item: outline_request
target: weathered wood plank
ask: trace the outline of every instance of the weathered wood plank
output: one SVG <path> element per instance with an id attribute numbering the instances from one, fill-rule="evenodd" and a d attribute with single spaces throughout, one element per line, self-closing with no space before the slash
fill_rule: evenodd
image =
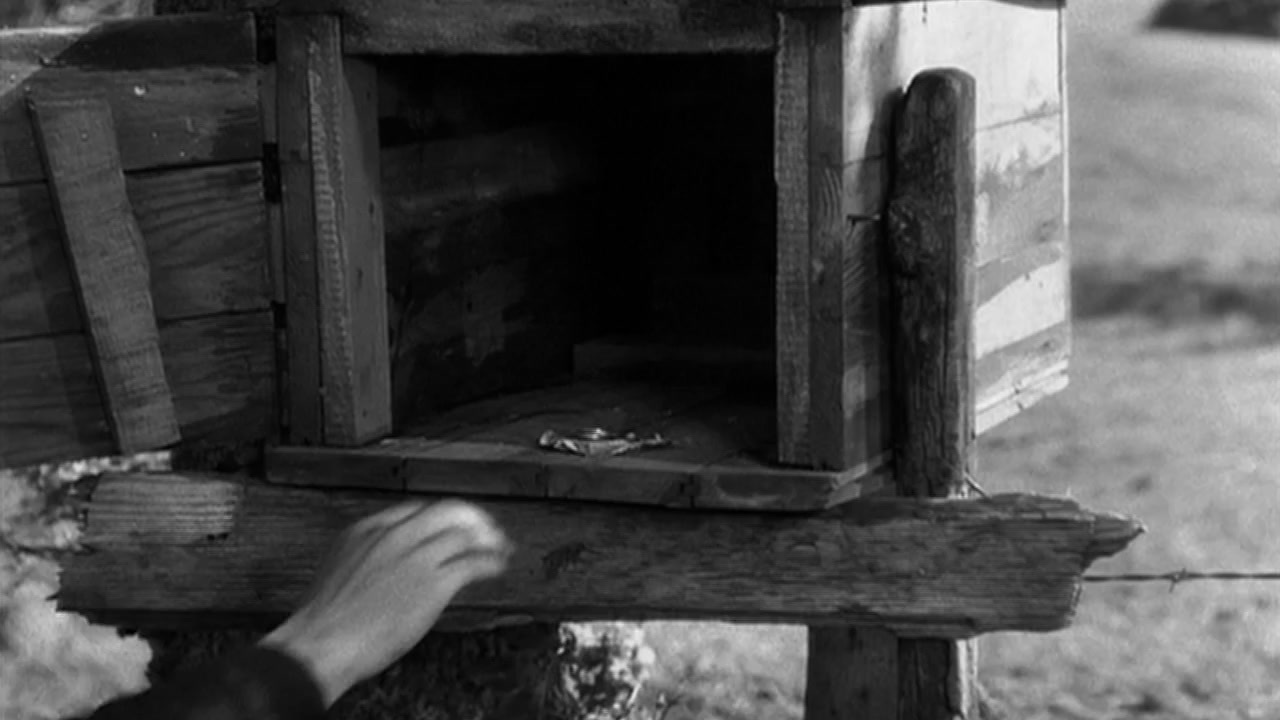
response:
<path id="1" fill-rule="evenodd" d="M 67 254 L 70 259 L 79 302 L 84 317 L 102 399 L 116 449 L 123 455 L 175 444 L 181 437 L 160 351 L 159 338 L 150 289 L 150 265 L 140 231 L 128 201 L 109 106 L 101 98 L 48 99 L 36 94 L 29 101 Z"/>
<path id="2" fill-rule="evenodd" d="M 861 90 L 847 112 L 845 185 L 856 213 L 875 213 L 884 201 L 884 167 L 889 116 L 863 96 L 889 97 L 919 71 L 928 67 L 958 67 L 975 76 L 980 89 L 976 103 L 978 195 L 976 217 L 979 307 L 975 332 L 979 361 L 1040 332 L 1069 320 L 1066 287 L 1065 129 L 1064 64 L 1060 51 L 1061 3 L 1011 3 L 977 0 L 973 2 L 884 4 L 852 8 L 849 36 L 850 51 L 846 82 Z M 1041 355 L 1038 362 L 1017 364 L 1030 374 L 991 386 L 983 385 L 984 373 L 975 389 L 980 433 L 1064 387 L 1067 345 L 1053 356 Z M 1045 261 L 1017 275 L 1010 273 L 1010 261 L 1020 264 L 1033 255 Z M 1057 260 L 1038 248 L 1057 244 Z M 1012 385 L 1024 388 L 1010 395 Z M 1002 362 L 1013 368 L 1006 353 Z"/>
<path id="3" fill-rule="evenodd" d="M 856 201 L 860 187 L 874 186 L 881 178 L 849 177 L 844 159 L 856 153 L 845 146 L 847 118 L 857 91 L 846 83 L 846 64 L 852 60 L 846 35 L 848 15 L 843 11 L 826 10 L 783 15 L 783 47 L 777 57 L 778 90 L 775 95 L 778 196 L 777 346 L 778 358 L 779 456 L 783 462 L 838 470 L 863 464 L 886 450 L 887 404 L 881 400 L 887 379 L 886 346 L 880 337 L 885 331 L 882 307 L 884 288 L 878 250 L 881 228 L 874 208 L 862 209 Z"/>
<path id="4" fill-rule="evenodd" d="M 1068 385 L 1067 367 L 1071 344 L 1071 326 L 1069 322 L 1062 322 L 1047 330 L 1024 339 L 979 359 L 974 370 L 974 384 L 983 388 L 983 392 L 975 399 L 976 431 L 980 435 L 1045 398 L 1064 389 Z"/>
<path id="5" fill-rule="evenodd" d="M 858 502 L 819 516 L 705 513 L 564 502 L 497 501 L 482 503 L 518 547 L 505 577 L 464 590 L 453 610 L 530 616 L 541 619 L 634 618 L 707 618 L 785 622 L 831 622 L 883 625 L 904 634 L 962 637 L 997 630 L 1048 631 L 1070 623 L 1084 570 L 1095 559 L 1121 551 L 1142 529 L 1130 518 L 1086 512 L 1072 501 L 1031 496 L 999 496 L 983 500 L 886 500 Z M 108 608 L 119 611 L 286 612 L 294 608 L 335 536 L 349 524 L 396 501 L 396 495 L 308 491 L 207 477 L 117 475 L 103 477 L 88 502 L 84 542 L 95 552 L 66 559 L 60 601 L 70 609 Z M 132 528 L 143 521 L 153 531 L 141 535 Z M 159 508 L 164 508 L 164 523 L 153 521 Z"/>
<path id="6" fill-rule="evenodd" d="M 782 462 L 807 465 L 810 455 L 808 428 L 811 404 L 811 391 L 809 382 L 810 350 L 809 215 L 809 131 L 810 123 L 809 92 L 811 28 L 803 18 L 787 14 L 780 17 L 780 46 L 775 59 L 775 174 L 777 189 L 776 351 L 777 355 L 777 404 L 779 457 Z"/>
<path id="7" fill-rule="evenodd" d="M 888 169 L 886 156 L 891 101 L 913 74 L 929 66 L 956 66 L 974 75 L 981 89 L 977 102 L 977 210 L 978 311 L 975 332 L 979 360 L 1036 334 L 1069 320 L 1066 247 L 1064 106 L 1059 46 L 1060 8 L 1057 4 L 1000 3 L 977 0 L 939 4 L 907 3 L 860 6 L 849 9 L 845 86 L 858 89 L 847 96 L 842 182 L 846 211 L 852 216 L 878 214 L 886 201 Z M 1041 364 L 1018 364 L 1031 374 L 996 386 L 979 385 L 975 388 L 980 433 L 1064 387 L 1068 347 L 1062 345 L 1056 357 L 1041 356 Z M 866 392 L 862 401 L 885 403 L 882 392 Z M 874 409 L 858 410 L 863 417 L 877 416 Z M 873 335 L 885 338 L 888 326 L 882 326 Z M 1007 63 L 1010 52 L 1020 58 L 1019 63 Z M 1012 383 L 1027 390 L 1009 394 Z"/>
<path id="8" fill-rule="evenodd" d="M 1057 51 L 1060 7 L 1055 4 L 1034 4 L 996 0 L 974 0 L 970 2 L 916 2 L 868 5 L 851 8 L 847 39 L 850 55 L 845 67 L 847 86 L 864 90 L 850 96 L 846 127 L 845 147 L 852 152 L 845 160 L 883 156 L 887 151 L 891 120 L 879 103 L 902 90 L 917 73 L 932 67 L 958 67 L 973 75 L 981 88 L 975 111 L 977 126 L 981 131 L 1019 120 L 1060 113 L 1063 107 L 1060 83 L 1063 72 Z"/>
<path id="9" fill-rule="evenodd" d="M 247 13 L 196 13 L 182 15 L 112 20 L 82 27 L 54 27 L 0 30 L 0 64 L 12 68 L 36 65 L 57 68 L 71 67 L 97 71 L 120 71 L 208 66 L 249 65 L 255 63 L 256 51 L 252 16 Z"/>
<path id="10" fill-rule="evenodd" d="M 325 29 L 316 28 L 309 51 L 309 83 L 313 185 L 316 196 L 316 229 L 319 252 L 324 435 L 326 444 L 351 446 L 379 438 L 391 431 L 390 365 L 387 313 L 385 242 L 381 189 L 376 68 L 366 60 L 343 57 L 338 18 L 316 19 Z"/>
<path id="11" fill-rule="evenodd" d="M 158 321 L 164 322 L 231 311 L 266 309 L 271 299 L 267 276 L 261 165 L 252 163 L 131 174 L 125 176 L 125 189 L 144 240 L 151 267 L 151 292 Z M 59 228 L 47 185 L 43 182 L 0 188 L 0 340 L 75 332 L 83 328 L 68 261 L 59 238 Z"/>
<path id="12" fill-rule="evenodd" d="M 182 321 L 160 327 L 161 349 L 182 435 L 185 440 L 216 439 L 240 440 L 264 438 L 270 421 L 274 378 L 273 322 L 269 310 Z M 96 383 L 87 337 L 79 335 L 61 335 L 0 343 L 0 467 L 16 467 L 34 463 L 110 454 L 114 448 Z"/>
<path id="13" fill-rule="evenodd" d="M 263 10 L 284 13 L 334 13 L 344 18 L 344 45 L 351 54 L 480 53 L 484 54 L 766 52 L 774 49 L 773 3 L 769 0 L 709 4 L 695 0 L 656 0 L 623 4 L 594 0 L 566 3 L 549 0 L 522 0 L 504 5 L 500 11 L 465 0 L 426 3 L 408 0 L 158 0 L 157 12 L 167 12 L 173 4 L 181 10 Z"/>
<path id="14" fill-rule="evenodd" d="M 521 0 L 503 5 L 500 9 L 466 0 L 445 0 L 429 3 L 407 0 L 282 0 L 276 4 L 282 12 L 323 12 L 340 14 L 344 21 L 344 45 L 348 52 L 362 54 L 457 53 L 509 54 L 520 53 L 656 53 L 772 51 L 774 44 L 774 16 L 770 2 L 762 0 L 726 3 L 702 3 L 691 0 L 649 0 L 645 2 L 621 4 L 604 0 L 584 0 L 568 3 L 545 0 Z"/>
<path id="15" fill-rule="evenodd" d="M 887 212 L 890 235 L 890 274 L 894 290 L 897 330 L 894 341 L 895 377 L 895 425 L 896 467 L 903 495 L 943 497 L 964 491 L 973 434 L 972 378 L 975 278 L 974 78 L 961 71 L 940 70 L 923 73 L 914 79 L 905 99 L 896 141 L 897 183 Z"/>
<path id="16" fill-rule="evenodd" d="M 309 76 L 310 56 L 310 26 L 300 22 L 282 22 L 277 25 L 276 120 L 282 189 L 282 246 L 284 257 L 287 362 L 284 371 L 282 424 L 286 429 L 285 437 L 289 443 L 311 445 L 323 443 L 323 419 L 321 361 L 319 277 L 315 219 L 316 204 L 311 167 L 311 133 Z"/>
<path id="17" fill-rule="evenodd" d="M 390 365 L 387 318 L 386 269 L 377 124 L 376 73 L 367 61 L 344 58 L 338 17 L 319 15 L 283 18 L 278 29 L 280 66 L 277 114 L 286 195 L 284 232 L 289 265 L 286 271 L 289 325 L 290 431 L 293 442 L 357 445 L 384 435 L 391 430 Z"/>
<path id="18" fill-rule="evenodd" d="M 260 157 L 262 149 L 252 17 L 211 15 L 103 23 L 90 28 L 0 31 L 0 185 L 40 179 L 43 171 L 23 98 L 24 88 L 35 88 L 47 96 L 96 94 L 106 99 L 115 119 L 122 165 L 127 170 L 245 160 Z"/>
<path id="19" fill-rule="evenodd" d="M 895 377 L 895 469 L 899 494 L 918 497 L 967 497 L 967 476 L 974 472 L 975 408 L 973 398 L 974 335 L 976 282 L 975 85 L 974 77 L 960 70 L 935 70 L 917 76 L 908 89 L 896 129 L 895 150 L 896 183 L 888 209 L 891 277 L 896 315 L 894 343 Z M 976 664 L 970 661 L 977 649 L 971 643 L 928 639 L 898 642 L 898 712 L 890 717 L 938 717 L 977 718 Z"/>
<path id="20" fill-rule="evenodd" d="M 1065 129 L 1065 116 L 1061 111 L 982 130 L 976 136 L 978 164 L 977 177 L 978 196 L 975 225 L 978 235 L 976 260 L 979 266 L 1044 245 L 1066 243 L 1066 220 L 1062 193 L 1066 183 L 1065 166 L 1066 155 L 1062 135 Z"/>
<path id="21" fill-rule="evenodd" d="M 810 449 L 809 466 L 842 469 L 861 463 L 885 450 L 887 418 L 868 413 L 872 406 L 867 401 L 880 395 L 886 367 L 880 304 L 884 280 L 879 268 L 880 223 L 853 215 L 843 183 L 843 139 L 850 88 L 843 83 L 846 63 L 845 13 L 824 11 L 810 21 L 809 123 L 809 215 L 810 353 L 809 378 L 811 402 L 808 435 Z"/>
<path id="22" fill-rule="evenodd" d="M 267 451 L 267 477 L 271 482 L 314 487 L 371 487 L 425 493 L 574 499 L 691 508 L 712 508 L 792 512 L 820 510 L 880 488 L 885 480 L 864 466 L 845 472 L 778 468 L 768 460 L 774 431 L 771 403 L 721 387 L 590 381 L 475 403 L 435 417 L 427 427 L 415 428 L 411 437 L 390 439 L 375 446 L 353 449 L 286 447 Z M 647 435 L 659 433 L 673 445 L 615 457 L 589 459 L 538 449 L 537 440 L 545 430 L 571 431 L 588 426 Z"/>
<path id="23" fill-rule="evenodd" d="M 807 654 L 808 660 L 805 688 L 805 720 L 838 720 L 842 718 L 861 720 L 895 720 L 908 717 L 897 713 L 897 695 L 899 664 L 897 636 L 883 627 L 865 626 L 811 628 L 808 634 Z"/>

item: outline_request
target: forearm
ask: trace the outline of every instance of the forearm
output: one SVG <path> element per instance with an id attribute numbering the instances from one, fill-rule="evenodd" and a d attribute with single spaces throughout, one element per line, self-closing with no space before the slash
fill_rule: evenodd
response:
<path id="1" fill-rule="evenodd" d="M 231 654 L 208 664 L 183 673 L 141 694 L 113 702 L 101 708 L 84 720 L 278 720 L 320 720 L 326 711 L 319 687 L 304 666 L 292 657 L 273 649 L 257 646 Z"/>

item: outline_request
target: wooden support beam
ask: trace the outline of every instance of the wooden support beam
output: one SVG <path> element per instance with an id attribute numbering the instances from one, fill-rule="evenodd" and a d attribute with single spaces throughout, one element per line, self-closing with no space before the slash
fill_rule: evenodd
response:
<path id="1" fill-rule="evenodd" d="M 518 547 L 505 577 L 463 591 L 455 611 L 551 620 L 621 618 L 699 618 L 741 621 L 880 624 L 903 634 L 958 637 L 999 630 L 1048 631 L 1069 625 L 1079 593 L 1081 573 L 1096 559 L 1121 551 L 1142 529 L 1133 519 L 1090 512 L 1065 499 L 1012 495 L 976 500 L 885 499 L 861 501 L 818 515 L 680 511 L 564 501 L 481 500 Z M 90 553 L 65 557 L 61 601 L 67 608 L 143 612 L 283 613 L 294 608 L 337 534 L 356 520 L 398 501 L 403 494 L 282 488 L 230 476 L 104 475 L 83 502 L 84 542 Z"/>
<path id="2" fill-rule="evenodd" d="M 896 384 L 894 393 L 897 493 L 912 497 L 964 497 L 974 458 L 973 345 L 975 274 L 975 215 L 974 78 L 956 69 L 921 72 L 910 84 L 896 127 L 895 184 L 889 207 L 890 264 L 896 314 L 894 345 Z M 977 718 L 976 641 L 900 638 L 889 632 L 854 628 L 838 632 L 810 631 L 810 664 L 814 679 L 822 683 L 806 696 L 807 717 L 897 719 Z M 856 698 L 820 689 L 845 687 L 855 683 L 866 689 Z M 895 668 L 890 682 L 868 682 L 868 678 L 884 678 L 889 667 Z M 848 682 L 830 682 L 831 674 Z"/>
<path id="3" fill-rule="evenodd" d="M 344 45 L 351 54 L 426 54 L 669 53 L 769 51 L 773 48 L 774 13 L 771 0 L 737 0 L 733 2 L 701 2 L 697 0 L 648 0 L 642 3 L 620 3 L 609 0 L 513 0 L 499 4 L 456 0 L 177 0 L 157 0 L 157 13 L 165 13 L 176 5 L 181 11 L 247 9 L 281 13 L 331 13 L 344 19 Z"/>
<path id="4" fill-rule="evenodd" d="M 281 156 L 288 335 L 288 424 L 291 443 L 354 446 L 386 435 L 391 429 L 390 367 L 386 305 L 386 272 L 377 121 L 376 74 L 370 62 L 342 56 L 341 25 L 336 16 L 317 15 L 281 18 L 278 26 L 277 127 Z"/>
<path id="5" fill-rule="evenodd" d="M 181 440 L 173 399 L 166 377 L 151 294 L 149 263 L 144 242 L 128 198 L 110 108 L 105 100 L 89 96 L 78 98 L 45 98 L 36 93 L 28 98 L 56 213 L 70 261 L 111 432 L 119 453 L 128 454 L 168 446 Z"/>
<path id="6" fill-rule="evenodd" d="M 898 493 L 916 497 L 966 497 L 976 468 L 974 383 L 975 271 L 976 263 L 975 80 L 963 71 L 951 69 L 924 72 L 912 80 L 898 118 L 895 148 L 895 183 L 888 214 L 891 243 L 889 251 L 897 332 L 894 337 L 896 462 Z M 978 718 L 977 641 L 903 640 L 899 643 L 899 716 L 909 718 Z"/>

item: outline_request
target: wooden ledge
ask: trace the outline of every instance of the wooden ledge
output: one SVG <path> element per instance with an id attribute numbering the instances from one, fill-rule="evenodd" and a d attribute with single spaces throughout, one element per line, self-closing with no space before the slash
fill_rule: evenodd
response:
<path id="1" fill-rule="evenodd" d="M 967 637 L 992 631 L 1051 631 L 1070 624 L 1085 569 L 1096 559 L 1119 552 L 1143 530 L 1132 518 L 1086 511 L 1071 500 L 1012 494 L 981 500 L 862 500 L 819 515 L 677 511 L 603 504 L 504 499 L 481 502 L 518 546 L 506 576 L 465 590 L 452 609 L 464 617 L 495 616 L 548 620 L 684 618 L 807 624 L 879 625 L 908 636 Z M 103 476 L 87 498 L 83 542 L 90 552 L 65 557 L 61 603 L 69 609 L 133 614 L 136 623 L 148 614 L 219 613 L 281 614 L 293 610 L 335 537 L 352 522 L 400 500 L 400 494 L 302 490 L 224 476 L 118 474 Z"/>
<path id="2" fill-rule="evenodd" d="M 889 471 L 887 459 L 841 471 L 820 471 L 780 466 L 768 459 L 774 451 L 776 430 L 770 394 L 734 387 L 593 379 L 469 404 L 445 413 L 404 436 L 357 449 L 283 447 L 267 450 L 267 479 L 273 483 L 309 487 L 394 490 L 402 492 L 604 501 L 678 508 L 753 510 L 790 512 L 822 510 L 884 488 Z M 538 438 L 547 430 L 567 432 L 594 427 L 646 436 L 656 433 L 673 442 L 670 447 L 640 450 L 618 456 L 591 459 L 538 448 Z"/>

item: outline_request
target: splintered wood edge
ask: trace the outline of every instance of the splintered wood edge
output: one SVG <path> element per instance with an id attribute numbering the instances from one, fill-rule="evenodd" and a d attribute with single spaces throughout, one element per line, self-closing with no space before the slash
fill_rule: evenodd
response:
<path id="1" fill-rule="evenodd" d="M 806 515 L 648 509 L 596 503 L 499 499 L 479 501 L 518 547 L 505 576 L 467 588 L 453 605 L 456 615 L 470 623 L 662 618 L 884 626 L 903 636 L 961 638 L 994 631 L 1051 631 L 1069 625 L 1086 568 L 1098 558 L 1119 552 L 1144 530 L 1133 518 L 1090 512 L 1069 499 L 1027 495 L 1003 495 L 980 499 L 865 499 L 828 512 Z M 202 612 L 260 614 L 292 612 L 336 536 L 353 522 L 403 500 L 404 494 L 300 490 L 229 476 L 104 474 L 83 502 L 83 544 L 89 553 L 64 557 L 62 603 L 71 610 L 174 614 Z"/>
<path id="2" fill-rule="evenodd" d="M 645 458 L 643 452 L 600 460 L 594 460 L 513 445 L 405 439 L 391 439 L 377 446 L 355 449 L 277 446 L 266 450 L 266 478 L 269 483 L 296 487 L 387 490 L 417 494 L 446 494 L 574 500 L 657 506 L 670 508 L 792 512 L 821 511 L 878 491 L 892 482 L 891 455 L 886 453 L 842 472 L 732 465 L 720 462 L 702 466 Z"/>

